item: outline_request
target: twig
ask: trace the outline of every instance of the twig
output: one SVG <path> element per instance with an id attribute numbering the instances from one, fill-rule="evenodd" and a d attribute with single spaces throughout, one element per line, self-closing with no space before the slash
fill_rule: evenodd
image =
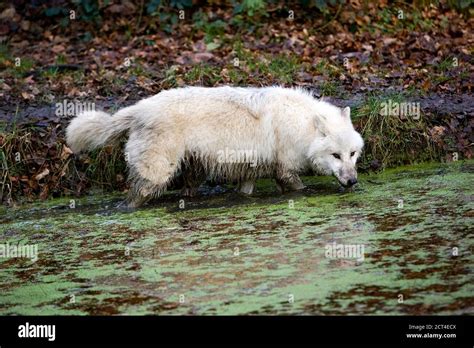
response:
<path id="1" fill-rule="evenodd" d="M 342 8 L 342 1 L 339 5 L 337 10 L 336 13 L 333 18 L 328 21 L 328 22 L 321 26 L 313 30 L 317 31 L 321 30 L 325 28 L 333 21 L 337 18 Z"/>
<path id="2" fill-rule="evenodd" d="M 140 8 L 139 17 L 137 23 L 135 27 L 135 33 L 137 32 L 138 28 L 141 23 L 142 16 L 143 12 L 144 0 L 141 0 L 140 3 Z"/>

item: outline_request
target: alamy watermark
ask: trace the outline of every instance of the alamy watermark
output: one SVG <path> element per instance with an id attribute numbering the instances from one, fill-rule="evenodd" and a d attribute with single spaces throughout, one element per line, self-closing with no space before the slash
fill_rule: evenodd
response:
<path id="1" fill-rule="evenodd" d="M 96 111 L 95 104 L 96 103 L 84 102 L 85 103 L 69 101 L 66 99 L 61 102 L 55 104 L 55 116 L 76 116 L 82 113 L 90 111 Z"/>
<path id="2" fill-rule="evenodd" d="M 36 262 L 38 259 L 38 246 L 35 244 L 28 245 L 30 244 L 13 244 L 8 243 L 4 244 L 0 244 L 0 258 L 29 258 L 32 262 Z"/>
<path id="3" fill-rule="evenodd" d="M 258 158 L 256 150 L 250 150 L 252 149 L 246 150 L 242 149 L 236 150 L 230 149 L 226 147 L 224 150 L 218 150 L 217 153 L 218 156 L 217 161 L 220 163 L 250 163 L 250 167 L 256 167 Z"/>
<path id="4" fill-rule="evenodd" d="M 56 328 L 54 324 L 49 325 L 45 325 L 31 324 L 27 322 L 23 325 L 19 325 L 18 330 L 18 338 L 46 338 L 50 341 L 55 341 L 55 336 Z"/>
<path id="5" fill-rule="evenodd" d="M 364 261 L 365 256 L 364 253 L 364 244 L 338 244 L 334 242 L 330 244 L 326 244 L 325 249 L 325 254 L 326 258 L 339 259 L 355 259 L 358 261 Z"/>
<path id="6" fill-rule="evenodd" d="M 421 115 L 420 108 L 420 102 L 395 102 L 390 99 L 386 102 L 382 102 L 381 105 L 380 115 L 385 116 L 392 116 L 403 117 L 407 118 L 410 117 L 415 120 L 419 120 Z"/>

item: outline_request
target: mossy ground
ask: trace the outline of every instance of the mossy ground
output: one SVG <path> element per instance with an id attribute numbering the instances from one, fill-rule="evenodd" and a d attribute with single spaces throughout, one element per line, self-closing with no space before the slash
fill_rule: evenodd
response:
<path id="1" fill-rule="evenodd" d="M 258 193 L 250 197 L 241 196 L 230 189 L 202 191 L 199 197 L 184 199 L 173 191 L 142 209 L 127 211 L 116 207 L 123 197 L 98 194 L 76 200 L 74 209 L 69 198 L 57 199 L 11 208 L 1 207 L 0 243 L 37 245 L 39 253 L 36 263 L 24 258 L 0 258 L 0 314 L 56 314 L 63 315 L 106 314 L 443 314 L 473 313 L 474 304 L 473 249 L 472 227 L 474 218 L 473 185 L 474 161 L 397 168 L 381 173 L 361 176 L 359 187 L 353 192 L 341 192 L 332 178 L 314 177 L 303 178 L 308 187 L 304 192 L 279 195 L 270 180 L 258 182 Z M 325 245 L 332 243 L 365 245 L 365 260 L 326 258 Z"/>

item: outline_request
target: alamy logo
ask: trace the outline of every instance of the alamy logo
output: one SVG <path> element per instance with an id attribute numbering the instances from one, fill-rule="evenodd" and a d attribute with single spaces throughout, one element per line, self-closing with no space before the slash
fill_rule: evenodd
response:
<path id="1" fill-rule="evenodd" d="M 18 328 L 18 337 L 23 338 L 48 338 L 48 341 L 55 341 L 55 325 L 40 325 L 30 324 L 26 321 L 25 325 L 20 325 Z"/>
<path id="2" fill-rule="evenodd" d="M 218 159 L 216 160 L 220 163 L 250 163 L 251 168 L 257 166 L 257 150 L 236 150 L 230 149 L 226 147 L 224 150 L 217 151 Z"/>
<path id="3" fill-rule="evenodd" d="M 420 119 L 420 103 L 410 102 L 395 102 L 390 99 L 389 98 L 388 102 L 382 102 L 381 106 L 380 115 L 384 116 L 412 117 L 415 121 Z"/>
<path id="4" fill-rule="evenodd" d="M 84 112 L 91 111 L 95 111 L 95 103 L 84 103 L 68 101 L 66 98 L 62 103 L 55 103 L 55 114 L 58 116 L 76 116 Z"/>
<path id="5" fill-rule="evenodd" d="M 358 261 L 363 261 L 365 256 L 364 255 L 364 244 L 337 244 L 335 241 L 331 244 L 326 244 L 325 249 L 326 249 L 325 256 L 328 258 L 352 259 L 356 259 Z"/>
<path id="6" fill-rule="evenodd" d="M 32 262 L 36 262 L 38 258 L 38 246 L 35 244 L 31 245 L 25 244 L 22 245 L 18 244 L 11 244 L 8 243 L 4 244 L 0 244 L 0 258 L 29 258 Z"/>

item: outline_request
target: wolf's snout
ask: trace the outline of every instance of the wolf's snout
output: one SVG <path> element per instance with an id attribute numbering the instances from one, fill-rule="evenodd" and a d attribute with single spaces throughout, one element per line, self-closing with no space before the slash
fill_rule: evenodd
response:
<path id="1" fill-rule="evenodd" d="M 357 182 L 357 178 L 350 178 L 349 180 L 348 178 L 347 185 L 348 187 L 352 187 L 353 185 L 357 184 L 358 180 Z"/>
<path id="2" fill-rule="evenodd" d="M 342 178 L 337 177 L 340 184 L 342 186 L 346 188 L 349 188 L 353 186 L 358 183 L 357 177 L 353 176 L 355 177 L 349 177 L 348 179 Z"/>
<path id="3" fill-rule="evenodd" d="M 337 174 L 335 175 L 342 187 L 349 188 L 353 186 L 358 183 L 357 176 L 357 172 L 354 168 L 350 167 L 352 168 L 341 168 Z"/>

